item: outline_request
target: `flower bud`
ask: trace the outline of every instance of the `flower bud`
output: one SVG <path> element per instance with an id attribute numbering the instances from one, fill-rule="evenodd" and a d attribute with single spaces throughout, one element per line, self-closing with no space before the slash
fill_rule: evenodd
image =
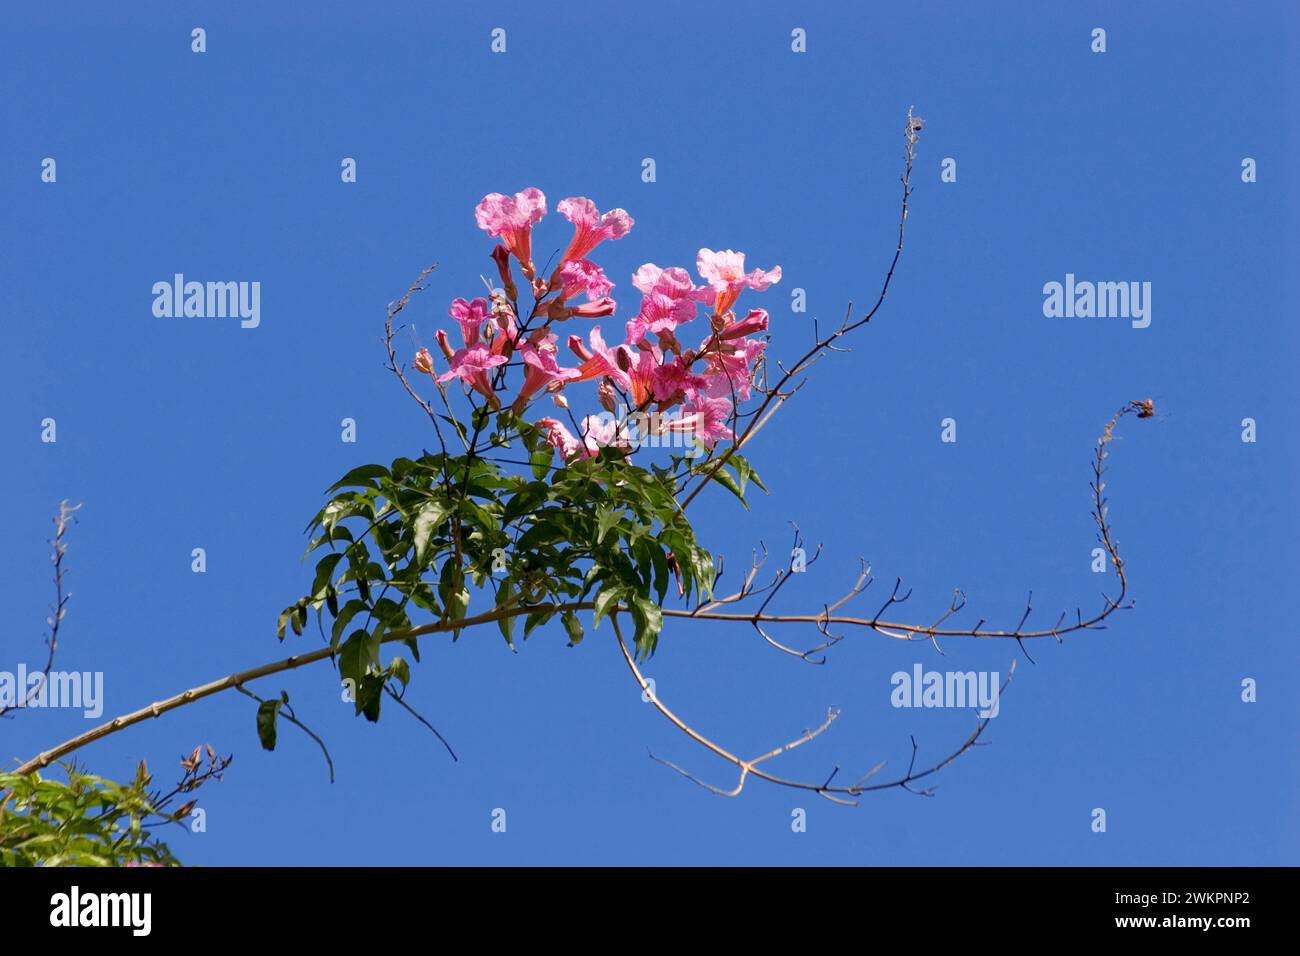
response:
<path id="1" fill-rule="evenodd" d="M 604 378 L 597 389 L 598 399 L 603 408 L 610 413 L 615 413 L 617 399 L 614 387 L 610 379 Z"/>
<path id="2" fill-rule="evenodd" d="M 512 300 L 517 299 L 517 287 L 513 279 L 510 263 L 510 252 L 504 245 L 497 245 L 490 255 L 496 263 L 505 293 Z"/>
<path id="3" fill-rule="evenodd" d="M 416 354 L 413 362 L 413 366 L 416 371 L 426 374 L 433 374 L 433 367 L 431 354 L 427 348 L 421 348 Z"/>

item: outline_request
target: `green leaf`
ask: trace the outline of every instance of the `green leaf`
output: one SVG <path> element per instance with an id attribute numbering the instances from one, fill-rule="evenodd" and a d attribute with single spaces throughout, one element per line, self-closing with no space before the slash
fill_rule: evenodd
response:
<path id="1" fill-rule="evenodd" d="M 658 636 L 662 628 L 662 612 L 659 606 L 645 597 L 633 595 L 630 610 L 636 626 L 636 642 L 639 652 L 643 655 L 652 654 L 657 646 Z"/>
<path id="2" fill-rule="evenodd" d="M 503 511 L 501 520 L 503 524 L 508 524 L 517 517 L 527 514 L 532 514 L 546 501 L 551 491 L 551 487 L 541 480 L 530 483 L 512 497 Z"/>
<path id="3" fill-rule="evenodd" d="M 413 529 L 414 542 L 417 562 L 421 565 L 427 565 L 429 558 L 429 545 L 433 532 L 441 526 L 452 510 L 440 499 L 429 502 L 420 510 L 415 519 Z"/>
<path id="4" fill-rule="evenodd" d="M 571 611 L 567 611 L 562 614 L 562 622 L 569 636 L 569 646 L 575 646 L 583 640 L 584 634 L 582 625 L 579 619 L 575 613 Z"/>
<path id="5" fill-rule="evenodd" d="M 284 705 L 282 700 L 267 700 L 260 703 L 256 716 L 257 731 L 263 750 L 274 751 L 277 741 L 277 719 L 280 709 Z"/>
<path id="6" fill-rule="evenodd" d="M 515 591 L 513 581 L 507 578 L 498 591 L 497 608 L 509 608 L 514 602 Z M 514 651 L 513 632 L 515 617 L 511 615 L 498 619 L 498 625 L 510 649 Z"/>
<path id="7" fill-rule="evenodd" d="M 339 673 L 342 678 L 353 681 L 358 688 L 370 664 L 377 663 L 377 646 L 370 633 L 363 629 L 357 629 L 346 639 L 339 652 Z"/>
<path id="8" fill-rule="evenodd" d="M 278 619 L 276 631 L 278 640 L 283 641 L 285 637 L 285 629 L 290 620 L 296 613 L 297 609 L 297 605 L 291 605 L 284 610 L 280 615 Z"/>
<path id="9" fill-rule="evenodd" d="M 597 528 L 596 543 L 600 544 L 609 530 L 619 524 L 621 517 L 619 514 L 605 507 L 599 507 L 596 512 L 597 518 Z"/>
<path id="10" fill-rule="evenodd" d="M 539 480 L 545 479 L 551 469 L 551 465 L 554 455 L 551 447 L 547 445 L 531 453 L 530 458 L 531 469 L 535 478 Z"/>
<path id="11" fill-rule="evenodd" d="M 344 556 L 340 551 L 325 555 L 317 564 L 315 576 L 311 591 L 312 599 L 319 599 L 325 596 L 328 590 L 333 590 L 331 586 L 333 573 L 336 567 Z"/>
<path id="12" fill-rule="evenodd" d="M 341 640 L 344 631 L 354 616 L 358 613 L 367 610 L 367 603 L 355 598 L 348 601 L 343 607 L 340 613 L 335 615 L 335 620 L 331 633 L 331 648 L 336 650 Z"/>
<path id="13" fill-rule="evenodd" d="M 357 467 L 348 472 L 338 481 L 326 490 L 326 494 L 331 494 L 338 489 L 346 487 L 375 487 L 373 479 L 389 477 L 389 469 L 377 464 L 369 464 Z"/>
<path id="14" fill-rule="evenodd" d="M 722 466 L 713 467 L 717 464 L 713 462 L 704 467 L 712 470 L 711 479 L 722 485 L 740 500 L 747 511 L 748 507 L 741 487 L 733 476 Z"/>
<path id="15" fill-rule="evenodd" d="M 618 602 L 624 591 L 622 587 L 615 585 L 603 588 L 597 596 L 594 605 L 593 629 L 598 628 L 599 622 Z"/>

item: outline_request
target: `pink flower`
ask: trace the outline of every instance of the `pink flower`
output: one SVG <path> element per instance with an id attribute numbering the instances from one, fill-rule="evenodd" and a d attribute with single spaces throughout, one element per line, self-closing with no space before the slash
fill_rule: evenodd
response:
<path id="1" fill-rule="evenodd" d="M 739 401 L 747 400 L 751 394 L 752 364 L 765 348 L 765 342 L 744 339 L 734 351 L 721 353 L 711 352 L 707 355 L 709 371 L 703 393 L 713 397 L 734 395 Z"/>
<path id="2" fill-rule="evenodd" d="M 580 374 L 572 381 L 582 381 L 608 375 L 623 391 L 631 391 L 631 379 L 626 370 L 631 367 L 631 358 L 630 351 L 624 344 L 611 348 L 605 344 L 598 325 L 589 332 L 590 350 L 586 349 L 578 336 L 571 336 L 568 342 L 570 347 L 584 362 L 578 369 Z"/>
<path id="3" fill-rule="evenodd" d="M 494 296 L 494 301 L 489 329 L 492 334 L 491 350 L 493 354 L 509 357 L 513 350 L 518 332 L 513 309 L 510 304 L 499 296 Z"/>
<path id="4" fill-rule="evenodd" d="M 582 446 L 574 436 L 556 419 L 548 417 L 539 420 L 536 424 L 546 432 L 547 443 L 559 452 L 562 459 L 567 461 L 577 454 Z"/>
<path id="5" fill-rule="evenodd" d="M 575 298 L 584 292 L 590 302 L 607 296 L 614 286 L 607 278 L 599 266 L 586 259 L 565 261 L 560 268 L 560 281 L 562 285 L 560 298 L 566 300 Z"/>
<path id="6" fill-rule="evenodd" d="M 605 297 L 576 307 L 564 308 L 565 317 L 596 318 L 612 315 L 617 307 L 615 300 Z"/>
<path id="7" fill-rule="evenodd" d="M 713 449 L 719 439 L 735 437 L 730 422 L 732 415 L 732 403 L 725 398 L 708 396 L 700 392 L 691 391 L 680 418 L 661 421 L 661 431 L 683 432 L 693 435 L 708 449 Z"/>
<path id="8" fill-rule="evenodd" d="M 745 319 L 732 322 L 725 326 L 719 334 L 720 338 L 726 340 L 742 338 L 755 332 L 765 331 L 768 327 L 769 321 L 768 313 L 760 308 L 749 312 Z"/>
<path id="9" fill-rule="evenodd" d="M 466 347 L 472 347 L 479 344 L 481 328 L 488 315 L 488 304 L 485 298 L 477 298 L 468 302 L 462 298 L 455 298 L 448 312 L 461 326 L 463 338 Z"/>
<path id="10" fill-rule="evenodd" d="M 520 261 L 526 276 L 531 279 L 533 275 L 531 256 L 531 228 L 546 214 L 546 199 L 542 191 L 530 186 L 512 197 L 497 193 L 489 193 L 477 206 L 475 212 L 477 224 L 492 237 L 500 237 L 512 254 Z"/>
<path id="11" fill-rule="evenodd" d="M 635 359 L 629 366 L 628 373 L 631 383 L 631 393 L 634 406 L 639 409 L 646 405 L 654 395 L 654 385 L 656 374 L 661 362 L 661 356 L 653 346 L 646 346 L 638 351 Z"/>
<path id="12" fill-rule="evenodd" d="M 712 306 L 715 314 L 720 315 L 731 309 L 742 289 L 747 286 L 757 291 L 763 291 L 781 279 L 781 268 L 777 266 L 768 271 L 756 269 L 746 275 L 744 270 L 745 254 L 727 250 L 716 252 L 702 247 L 697 256 L 697 270 L 708 286 L 700 296 L 701 300 Z"/>
<path id="13" fill-rule="evenodd" d="M 663 269 L 652 263 L 648 263 L 641 266 L 633 276 L 632 283 L 640 291 L 647 296 L 653 293 L 660 293 L 675 299 L 689 297 L 698 291 L 691 281 L 689 274 L 685 269 L 678 267 Z"/>
<path id="14" fill-rule="evenodd" d="M 697 307 L 695 302 L 687 298 L 675 299 L 664 293 L 654 292 L 647 295 L 643 300 L 641 310 L 636 317 L 627 323 L 628 339 L 638 344 L 646 340 L 646 336 L 651 333 L 659 334 L 673 332 L 679 324 L 690 321 L 695 318 Z"/>
<path id="15" fill-rule="evenodd" d="M 450 344 L 449 339 L 445 331 L 438 328 L 435 332 L 435 338 L 439 346 L 440 350 L 449 362 L 454 356 L 454 351 Z"/>
<path id="16" fill-rule="evenodd" d="M 687 363 L 680 355 L 671 362 L 661 364 L 655 370 L 652 388 L 656 400 L 666 405 L 671 405 L 681 401 L 688 391 L 702 389 L 707 382 L 704 377 L 691 372 Z"/>
<path id="17" fill-rule="evenodd" d="M 631 449 L 630 439 L 623 427 L 621 427 L 611 414 L 585 416 L 581 424 L 581 436 L 585 457 L 597 457 L 602 447 L 612 447 L 625 452 Z"/>
<path id="18" fill-rule="evenodd" d="M 492 369 L 508 362 L 504 355 L 495 355 L 484 346 L 479 345 L 456 350 L 451 359 L 451 369 L 437 378 L 440 383 L 444 383 L 456 377 L 484 396 L 494 409 L 500 407 L 500 401 L 492 387 L 488 373 Z"/>
<path id="19" fill-rule="evenodd" d="M 572 197 L 562 200 L 557 206 L 557 210 L 575 225 L 575 234 L 563 257 L 564 260 L 575 260 L 584 258 L 604 239 L 616 240 L 628 234 L 635 221 L 621 208 L 611 210 L 601 215 L 593 202 L 583 197 Z"/>
<path id="20" fill-rule="evenodd" d="M 555 382 L 563 382 L 576 378 L 579 374 L 577 369 L 560 367 L 557 362 L 556 335 L 546 334 L 535 341 L 529 340 L 520 345 L 519 352 L 526 366 L 525 380 L 512 409 L 519 414 L 534 394 Z"/>
<path id="21" fill-rule="evenodd" d="M 502 245 L 495 245 L 491 257 L 498 267 L 498 272 L 502 282 L 504 291 L 509 299 L 513 300 L 517 298 L 517 288 L 512 275 L 509 262 L 510 254 L 508 249 Z"/>

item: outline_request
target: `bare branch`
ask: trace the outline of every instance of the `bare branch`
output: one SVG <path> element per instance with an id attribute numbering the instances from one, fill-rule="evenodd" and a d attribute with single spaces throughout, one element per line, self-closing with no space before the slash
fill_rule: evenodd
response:
<path id="1" fill-rule="evenodd" d="M 8 716 L 13 710 L 30 706 L 39 696 L 46 686 L 56 655 L 61 625 L 66 612 L 66 607 L 71 595 L 65 592 L 64 579 L 66 572 L 63 564 L 67 548 L 64 540 L 68 527 L 75 519 L 75 512 L 81 508 L 80 504 L 73 506 L 66 499 L 60 502 L 58 515 L 53 519 L 56 529 L 55 535 L 49 542 L 52 549 L 51 559 L 54 569 L 55 601 L 50 607 L 50 615 L 47 619 L 48 634 L 45 641 L 48 651 L 45 663 L 39 674 L 39 681 L 28 690 L 21 703 L 0 707 L 0 717 Z"/>
<path id="2" fill-rule="evenodd" d="M 815 793 L 833 802 L 856 806 L 858 797 L 863 793 L 899 787 L 919 795 L 931 795 L 932 789 L 915 790 L 910 785 L 939 771 L 976 746 L 992 717 L 980 718 L 974 731 L 957 749 L 935 764 L 923 770 L 916 770 L 917 744 L 912 737 L 912 755 L 907 772 L 902 776 L 888 782 L 868 785 L 867 781 L 885 765 L 879 764 L 855 784 L 848 786 L 832 786 L 831 782 L 838 771 L 837 766 L 824 783 L 803 782 L 773 775 L 759 768 L 759 764 L 779 756 L 816 738 L 828 729 L 841 712 L 831 709 L 821 724 L 805 731 L 802 735 L 753 758 L 745 759 L 737 756 L 694 729 L 664 704 L 641 672 L 623 636 L 618 620 L 618 612 L 613 612 L 610 618 L 623 658 L 644 695 L 666 719 L 701 746 L 739 769 L 737 784 L 728 790 L 707 783 L 678 766 L 651 754 L 652 758 L 715 794 L 730 797 L 739 796 L 748 778 L 752 776 L 777 785 Z M 1009 685 L 1016 666 L 1012 661 L 1006 679 L 1001 686 L 999 694 Z"/>

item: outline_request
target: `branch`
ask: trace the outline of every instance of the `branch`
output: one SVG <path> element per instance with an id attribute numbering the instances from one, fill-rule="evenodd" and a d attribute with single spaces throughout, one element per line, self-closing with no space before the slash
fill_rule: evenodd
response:
<path id="1" fill-rule="evenodd" d="M 42 753 L 20 765 L 15 772 L 25 774 L 43 769 L 52 762 L 89 744 L 138 723 L 260 678 L 292 670 L 334 657 L 335 653 L 329 646 L 234 673 L 192 688 L 101 724 Z M 489 611 L 479 615 L 451 622 L 438 622 L 409 629 L 387 632 L 380 639 L 381 644 L 410 639 L 432 633 L 449 632 L 537 611 L 538 604 Z M 553 605 L 554 613 L 593 609 L 592 601 Z"/>
<path id="2" fill-rule="evenodd" d="M 300 729 L 316 743 L 321 750 L 327 763 L 330 784 L 335 783 L 334 765 L 330 754 L 323 740 L 304 723 L 298 719 L 292 707 L 286 702 L 282 702 L 277 715 L 282 717 Z M 236 684 L 235 689 L 261 704 L 266 704 L 267 700 L 247 689 L 240 684 Z"/>
<path id="3" fill-rule="evenodd" d="M 888 620 L 882 615 L 909 598 L 911 590 L 900 595 L 902 581 L 898 579 L 883 606 L 870 618 L 839 615 L 832 613 L 870 586 L 869 568 L 865 566 L 853 587 L 835 603 L 814 614 L 769 614 L 765 609 L 771 597 L 770 593 L 756 613 L 729 613 L 715 610 L 718 606 L 733 604 L 777 588 L 784 582 L 787 572 L 779 572 L 775 581 L 764 588 L 752 588 L 757 565 L 738 592 L 691 611 L 663 608 L 663 615 L 752 624 L 767 638 L 760 625 L 801 623 L 817 625 L 828 638 L 827 627 L 832 624 L 863 627 L 887 637 L 902 640 L 929 640 L 937 646 L 937 637 L 1003 638 L 1016 640 L 1023 647 L 1023 640 L 1050 637 L 1060 640 L 1064 635 L 1081 631 L 1104 629 L 1104 621 L 1116 612 L 1133 608 L 1134 602 L 1127 600 L 1128 584 L 1125 563 L 1120 554 L 1108 516 L 1108 500 L 1104 495 L 1109 445 L 1114 439 L 1116 426 L 1126 415 L 1133 414 L 1138 418 L 1151 418 L 1154 414 L 1154 403 L 1148 399 L 1130 402 L 1118 410 L 1104 428 L 1097 442 L 1092 464 L 1093 520 L 1097 527 L 1097 539 L 1113 564 L 1119 591 L 1114 598 L 1102 593 L 1103 607 L 1086 619 L 1077 608 L 1074 620 L 1067 624 L 1067 615 L 1064 611 L 1052 626 L 1027 630 L 1023 629 L 1032 612 L 1032 594 L 1015 629 L 989 629 L 982 618 L 972 627 L 940 626 L 965 606 L 965 595 L 957 590 L 949 607 L 937 620 L 927 625 Z M 806 653 L 813 653 L 827 645 L 822 645 Z"/>
<path id="4" fill-rule="evenodd" d="M 49 542 L 52 548 L 51 558 L 54 568 L 55 602 L 50 606 L 51 616 L 46 619 L 49 633 L 45 641 L 48 649 L 47 658 L 36 686 L 31 688 L 22 702 L 0 708 L 0 717 L 8 716 L 13 709 L 21 709 L 31 705 L 47 684 L 57 651 L 60 628 L 71 595 L 65 592 L 63 583 L 65 572 L 63 560 L 66 553 L 65 534 L 81 505 L 70 506 L 65 498 L 60 504 L 58 515 L 53 519 L 56 527 L 56 534 Z"/>
<path id="5" fill-rule="evenodd" d="M 853 305 L 849 303 L 844 320 L 835 332 L 823 338 L 819 336 L 814 346 L 789 369 L 780 366 L 783 374 L 775 386 L 765 390 L 764 400 L 750 414 L 750 423 L 724 454 L 715 459 L 712 467 L 681 503 L 683 511 L 707 485 L 731 457 L 750 441 L 787 399 L 793 396 L 803 384 L 799 383 L 784 391 L 791 381 L 803 373 L 830 351 L 845 351 L 835 345 L 838 340 L 871 321 L 884 302 L 902 253 L 911 192 L 910 178 L 915 158 L 915 148 L 923 122 L 909 108 L 905 133 L 905 167 L 901 177 L 902 193 L 897 246 L 875 303 L 860 319 L 852 320 Z"/>
<path id="6" fill-rule="evenodd" d="M 651 754 L 651 758 L 673 769 L 711 792 L 722 796 L 735 797 L 740 795 L 748 778 L 752 776 L 777 785 L 813 792 L 833 802 L 857 806 L 857 797 L 865 793 L 899 787 L 920 796 L 932 796 L 933 788 L 915 790 L 909 785 L 936 773 L 976 746 L 992 717 L 980 718 L 973 732 L 955 751 L 925 770 L 916 770 L 917 744 L 911 737 L 912 753 L 908 769 L 903 776 L 883 783 L 868 784 L 869 780 L 886 765 L 883 761 L 850 786 L 832 786 L 831 782 L 838 772 L 838 766 L 821 784 L 793 780 L 771 774 L 759 768 L 760 764 L 786 753 L 814 739 L 826 730 L 840 714 L 839 710 L 829 709 L 825 720 L 815 728 L 807 730 L 797 738 L 750 759 L 741 759 L 695 730 L 662 703 L 642 674 L 623 637 L 616 612 L 610 617 L 622 655 L 639 687 L 656 709 L 675 726 L 705 748 L 738 768 L 740 772 L 736 785 L 728 790 L 706 783 L 678 766 Z M 999 693 L 1009 685 L 1015 670 L 1014 660 Z"/>

